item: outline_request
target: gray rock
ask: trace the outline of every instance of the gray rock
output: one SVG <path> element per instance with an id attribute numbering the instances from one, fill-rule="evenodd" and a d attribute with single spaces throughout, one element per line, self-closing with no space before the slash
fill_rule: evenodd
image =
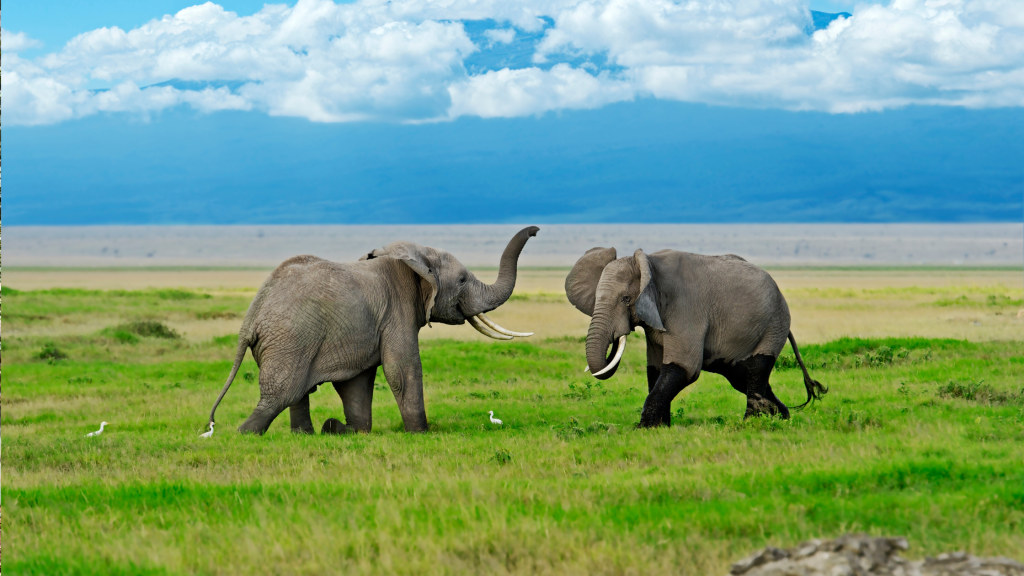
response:
<path id="1" fill-rule="evenodd" d="M 919 561 L 908 561 L 897 554 L 910 548 L 905 538 L 877 538 L 864 535 L 846 535 L 834 540 L 810 540 L 790 549 L 768 547 L 734 564 L 729 572 L 733 576 L 1024 576 L 1024 565 L 1008 558 L 980 558 L 961 552 L 945 554 Z"/>

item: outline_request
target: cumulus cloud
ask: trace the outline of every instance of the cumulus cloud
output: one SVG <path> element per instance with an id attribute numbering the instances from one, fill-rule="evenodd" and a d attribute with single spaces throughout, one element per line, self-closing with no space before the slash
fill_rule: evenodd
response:
<path id="1" fill-rule="evenodd" d="M 489 71 L 452 85 L 449 89 L 452 104 L 449 112 L 452 117 L 469 115 L 487 118 L 496 117 L 512 117 L 543 113 L 551 110 L 596 108 L 614 102 L 632 99 L 635 94 L 630 83 L 612 80 L 608 73 L 604 72 L 595 77 L 583 70 L 559 63 L 546 72 L 534 67 L 524 69 Z"/>
<path id="2" fill-rule="evenodd" d="M 22 32 L 12 32 L 5 29 L 0 29 L 0 41 L 2 41 L 2 47 L 4 51 L 16 52 L 27 49 L 41 46 L 41 42 L 31 38 Z"/>
<path id="3" fill-rule="evenodd" d="M 893 0 L 887 5 L 864 5 L 851 18 L 839 18 L 816 32 L 805 0 L 468 0 L 364 0 L 340 5 L 328 0 L 299 0 L 295 6 L 268 5 L 252 16 L 240 16 L 208 1 L 127 31 L 115 27 L 92 30 L 75 37 L 59 51 L 29 60 L 18 56 L 18 50 L 33 46 L 28 36 L 3 31 L 3 84 L 7 121 L 22 124 L 52 123 L 100 112 L 148 113 L 183 104 L 204 111 L 239 109 L 332 122 L 372 119 L 429 121 L 463 116 L 500 117 L 532 115 L 554 110 L 600 107 L 612 102 L 648 97 L 726 105 L 851 112 L 918 104 L 976 107 L 1024 106 L 1024 14 L 1017 0 Z M 467 71 L 465 59 L 493 53 L 495 57 L 478 61 L 517 62 L 520 67 Z M 490 28 L 470 39 L 465 21 L 488 21 Z M 514 50 L 517 58 L 503 57 L 501 50 Z"/>

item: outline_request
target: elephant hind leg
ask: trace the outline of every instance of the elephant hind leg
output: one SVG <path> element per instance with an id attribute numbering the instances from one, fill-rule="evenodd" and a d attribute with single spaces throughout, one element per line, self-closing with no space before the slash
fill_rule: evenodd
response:
<path id="1" fill-rule="evenodd" d="M 300 401 L 289 407 L 290 415 L 291 429 L 292 433 L 311 434 L 315 433 L 310 412 L 310 394 L 307 393 Z"/>
<path id="2" fill-rule="evenodd" d="M 238 429 L 243 433 L 264 434 L 278 415 L 286 409 L 296 405 L 294 415 L 293 430 L 297 424 L 300 429 L 306 424 L 302 420 L 309 420 L 309 411 L 308 396 L 311 387 L 308 381 L 309 364 L 300 358 L 268 360 L 265 356 L 259 375 L 260 389 L 260 400 L 251 415 Z M 312 429 L 311 420 L 307 426 Z"/>
<path id="3" fill-rule="evenodd" d="M 372 428 L 372 410 L 373 386 L 377 371 L 377 366 L 364 371 L 355 377 L 345 381 L 331 382 L 342 401 L 347 425 L 343 428 L 339 428 L 340 424 L 336 419 L 329 426 L 325 423 L 324 433 L 340 433 L 339 430 L 345 431 L 349 428 L 362 432 L 370 432 Z"/>
<path id="4" fill-rule="evenodd" d="M 289 407 L 288 401 L 277 397 L 273 397 L 261 396 L 260 400 L 252 413 L 242 425 L 237 429 L 242 433 L 251 433 L 259 435 L 264 434 L 277 416 L 287 408 Z"/>
<path id="5" fill-rule="evenodd" d="M 746 409 L 744 418 L 762 415 L 778 415 L 785 419 L 790 417 L 789 409 L 776 396 L 772 390 L 769 381 L 770 374 L 775 364 L 775 357 L 766 355 L 758 354 L 737 363 L 723 374 L 737 390 L 745 391 L 747 398 Z"/>

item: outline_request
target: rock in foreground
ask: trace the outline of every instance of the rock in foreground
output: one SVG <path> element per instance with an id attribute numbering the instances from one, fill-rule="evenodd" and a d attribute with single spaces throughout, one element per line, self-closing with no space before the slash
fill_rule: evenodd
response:
<path id="1" fill-rule="evenodd" d="M 980 558 L 961 552 L 945 554 L 919 561 L 910 561 L 900 557 L 897 552 L 909 549 L 905 538 L 876 538 L 863 535 L 847 535 L 830 541 L 812 540 L 787 550 L 768 547 L 732 566 L 730 574 L 734 576 L 961 576 L 1024 576 L 1024 564 L 1005 558 Z"/>

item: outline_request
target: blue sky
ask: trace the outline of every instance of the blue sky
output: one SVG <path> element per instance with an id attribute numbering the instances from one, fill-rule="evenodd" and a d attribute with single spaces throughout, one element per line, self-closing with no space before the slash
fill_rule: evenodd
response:
<path id="1" fill-rule="evenodd" d="M 305 0 L 297 5 L 269 6 L 241 1 L 189 8 L 190 2 L 23 2 L 8 8 L 2 24 L 9 224 L 591 222 L 1020 221 L 1024 189 L 1024 18 L 1009 0 L 950 0 L 938 11 L 925 0 L 901 0 L 894 4 L 783 0 L 693 0 L 685 9 L 667 0 L 570 0 L 466 3 L 364 2 L 338 6 L 326 0 Z M 809 10 L 852 13 L 815 31 Z"/>

